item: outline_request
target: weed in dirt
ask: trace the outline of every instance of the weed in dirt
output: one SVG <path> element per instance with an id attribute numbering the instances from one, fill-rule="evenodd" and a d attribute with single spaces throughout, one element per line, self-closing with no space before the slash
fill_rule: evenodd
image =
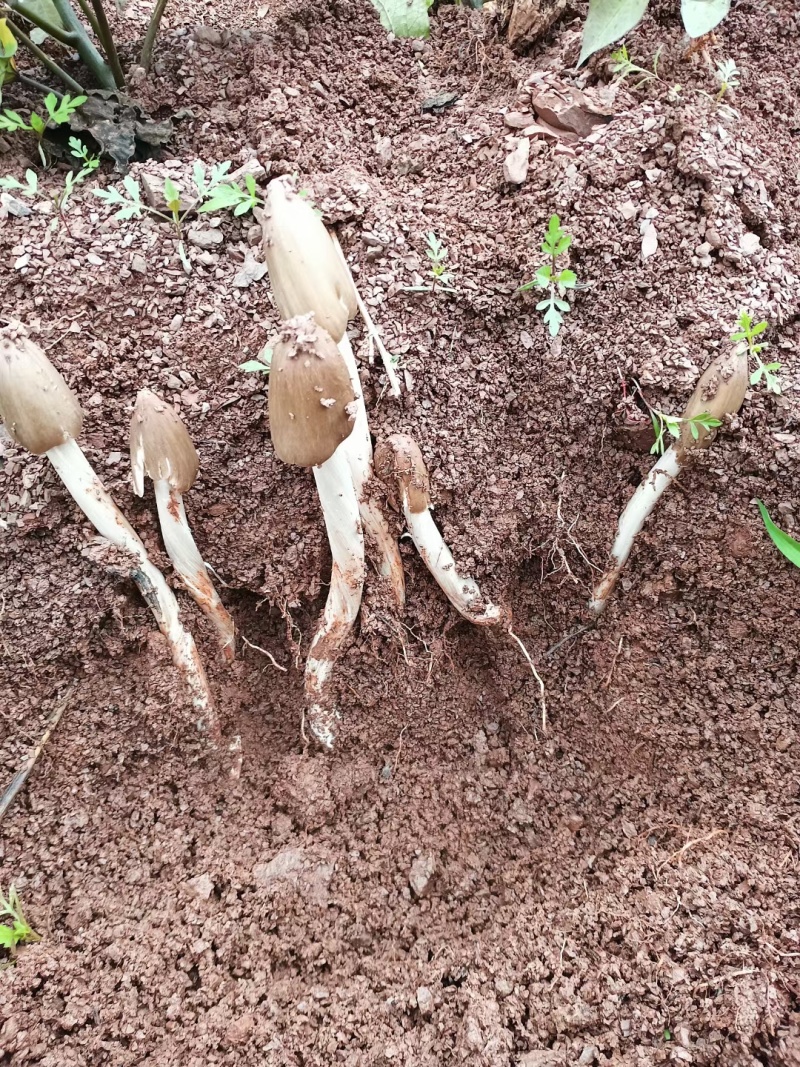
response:
<path id="1" fill-rule="evenodd" d="M 750 374 L 750 384 L 756 386 L 763 380 L 766 387 L 769 391 L 777 395 L 781 394 L 781 384 L 776 372 L 782 367 L 780 362 L 763 363 L 760 354 L 769 344 L 765 342 L 759 343 L 755 340 L 767 330 L 768 323 L 764 320 L 754 324 L 750 313 L 742 310 L 737 321 L 738 330 L 731 335 L 731 340 L 738 342 L 743 341 L 747 343 L 749 356 L 756 361 L 756 369 Z"/>
<path id="2" fill-rule="evenodd" d="M 739 71 L 734 60 L 730 59 L 726 59 L 718 63 L 715 73 L 716 78 L 720 86 L 716 96 L 716 101 L 721 101 L 731 89 L 735 89 L 739 87 Z"/>
<path id="3" fill-rule="evenodd" d="M 759 509 L 766 531 L 777 548 L 796 567 L 800 568 L 800 543 L 777 526 L 771 518 L 767 509 L 761 500 L 756 499 L 756 503 Z"/>
<path id="4" fill-rule="evenodd" d="M 265 346 L 256 358 L 240 364 L 238 369 L 246 373 L 257 373 L 270 374 L 273 351 L 270 346 Z"/>
<path id="5" fill-rule="evenodd" d="M 62 219 L 68 202 L 75 188 L 94 172 L 101 165 L 99 156 L 91 155 L 85 145 L 76 137 L 69 137 L 69 143 L 71 155 L 83 164 L 78 171 L 69 171 L 66 176 L 64 188 L 54 199 L 56 207 Z"/>
<path id="6" fill-rule="evenodd" d="M 37 149 L 43 166 L 48 166 L 48 160 L 41 141 L 48 126 L 58 126 L 67 122 L 74 113 L 88 98 L 83 95 L 72 97 L 68 94 L 59 99 L 57 95 L 51 92 L 43 100 L 46 116 L 41 115 L 36 111 L 31 111 L 27 123 L 17 111 L 5 108 L 0 116 L 0 131 L 8 133 L 31 132 L 36 136 Z"/>
<path id="7" fill-rule="evenodd" d="M 430 272 L 432 279 L 432 284 L 406 287 L 406 292 L 434 292 L 438 289 L 444 292 L 453 293 L 457 291 L 452 287 L 454 276 L 448 265 L 449 251 L 433 230 L 425 234 L 426 244 L 426 255 L 430 262 Z"/>
<path id="8" fill-rule="evenodd" d="M 519 287 L 515 292 L 520 293 L 537 288 L 545 291 L 548 295 L 536 305 L 537 310 L 544 312 L 543 318 L 552 338 L 557 335 L 563 323 L 563 314 L 570 310 L 570 305 L 564 298 L 566 290 L 575 288 L 577 284 L 577 275 L 569 268 L 558 270 L 557 259 L 568 250 L 572 242 L 572 237 L 562 229 L 559 215 L 553 214 L 550 218 L 544 241 L 541 246 L 542 253 L 550 257 L 550 262 L 543 265 L 537 270 L 534 280 Z"/>
<path id="9" fill-rule="evenodd" d="M 35 932 L 26 920 L 18 893 L 13 883 L 9 888 L 7 899 L 0 892 L 0 920 L 11 920 L 11 925 L 4 921 L 0 922 L 0 948 L 6 950 L 12 954 L 12 963 L 14 951 L 18 945 L 33 943 L 41 940 L 41 936 Z"/>
<path id="10" fill-rule="evenodd" d="M 718 428 L 721 424 L 721 420 L 715 418 L 705 411 L 688 418 L 681 418 L 669 415 L 656 409 L 650 408 L 650 412 L 656 439 L 650 450 L 651 454 L 663 455 L 667 447 L 665 439 L 668 432 L 676 440 L 680 437 L 682 425 L 687 425 L 694 441 L 698 441 L 701 429 L 711 430 Z"/>
<path id="11" fill-rule="evenodd" d="M 35 171 L 29 168 L 25 173 L 25 183 L 20 182 L 18 179 L 10 175 L 0 178 L 0 189 L 8 191 L 14 191 L 28 198 L 34 198 L 38 192 L 38 177 Z"/>
<path id="12" fill-rule="evenodd" d="M 611 65 L 610 69 L 617 81 L 624 81 L 630 77 L 635 76 L 640 79 L 632 88 L 637 88 L 650 81 L 658 80 L 657 68 L 662 50 L 660 46 L 654 55 L 652 71 L 638 65 L 631 60 L 625 42 L 617 50 L 611 53 Z"/>
<path id="13" fill-rule="evenodd" d="M 114 217 L 123 220 L 142 217 L 146 212 L 173 225 L 177 239 L 177 251 L 186 272 L 192 272 L 183 239 L 183 225 L 189 214 L 231 209 L 237 217 L 264 203 L 257 193 L 255 178 L 246 174 L 244 190 L 234 182 L 223 182 L 231 166 L 231 160 L 214 165 L 207 176 L 204 164 L 197 160 L 193 169 L 193 182 L 195 197 L 187 204 L 182 203 L 182 189 L 169 176 L 165 179 L 162 192 L 167 212 L 142 201 L 140 184 L 130 174 L 123 178 L 124 194 L 115 187 L 94 190 L 94 194 L 110 205 L 119 207 Z"/>

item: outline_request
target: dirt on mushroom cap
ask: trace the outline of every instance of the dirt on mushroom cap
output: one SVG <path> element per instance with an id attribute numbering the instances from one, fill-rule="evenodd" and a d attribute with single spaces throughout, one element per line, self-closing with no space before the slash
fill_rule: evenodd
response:
<path id="1" fill-rule="evenodd" d="M 80 434 L 84 414 L 77 399 L 62 376 L 37 344 L 27 337 L 0 335 L 0 418 L 12 438 L 31 452 L 40 455 Z"/>
<path id="2" fill-rule="evenodd" d="M 270 432 L 276 455 L 286 463 L 302 466 L 314 466 L 326 461 L 354 429 L 355 396 L 344 360 L 331 336 L 315 322 L 313 313 L 291 319 L 286 323 L 273 346 L 269 393 Z"/>

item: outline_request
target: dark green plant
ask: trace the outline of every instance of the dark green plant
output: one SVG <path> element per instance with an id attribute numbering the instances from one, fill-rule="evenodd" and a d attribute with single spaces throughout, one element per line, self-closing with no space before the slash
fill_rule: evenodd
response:
<path id="1" fill-rule="evenodd" d="M 50 0 L 46 5 L 30 0 L 4 0 L 0 5 L 0 16 L 5 17 L 8 29 L 15 39 L 51 74 L 70 90 L 79 93 L 83 91 L 81 85 L 33 39 L 35 30 L 70 51 L 75 51 L 91 73 L 99 87 L 110 90 L 124 88 L 125 78 L 118 51 L 107 17 L 103 0 Z M 151 64 L 153 47 L 167 1 L 157 0 L 152 10 L 139 63 L 147 70 Z M 22 82 L 38 84 L 24 74 L 18 74 Z"/>
<path id="2" fill-rule="evenodd" d="M 800 568 L 800 542 L 784 532 L 774 523 L 762 501 L 757 499 L 756 503 L 759 509 L 767 532 L 773 542 L 780 552 L 796 567 Z"/>

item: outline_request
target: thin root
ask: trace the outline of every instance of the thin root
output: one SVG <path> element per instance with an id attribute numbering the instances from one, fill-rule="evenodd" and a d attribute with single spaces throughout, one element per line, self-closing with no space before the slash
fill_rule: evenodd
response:
<path id="1" fill-rule="evenodd" d="M 249 647 L 259 652 L 268 657 L 274 667 L 283 672 L 287 672 L 287 668 L 277 662 L 269 651 L 251 642 L 243 635 L 241 635 L 243 642 Z"/>
<path id="2" fill-rule="evenodd" d="M 75 688 L 74 685 L 65 698 L 50 716 L 45 730 L 40 740 L 32 749 L 21 768 L 14 776 L 0 799 L 0 820 L 2 819 L 16 796 L 25 783 L 49 738 L 59 721 L 71 698 Z"/>
<path id="3" fill-rule="evenodd" d="M 543 681 L 538 673 L 530 655 L 521 639 L 509 627 L 507 631 L 509 635 L 513 638 L 520 648 L 539 686 L 540 692 L 541 711 L 542 719 L 542 729 L 545 734 L 547 731 L 547 716 L 546 693 L 545 687 Z"/>

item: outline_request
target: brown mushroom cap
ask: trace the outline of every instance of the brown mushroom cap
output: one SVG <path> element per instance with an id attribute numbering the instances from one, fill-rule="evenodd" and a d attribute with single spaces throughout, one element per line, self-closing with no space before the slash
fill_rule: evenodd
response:
<path id="1" fill-rule="evenodd" d="M 261 219 L 264 238 L 263 247 L 273 293 L 279 312 L 284 320 L 313 312 L 318 324 L 331 335 L 337 344 L 342 338 L 348 320 L 355 315 L 357 308 L 355 291 L 348 271 L 342 261 L 324 224 L 308 201 L 297 193 L 279 177 L 270 182 Z"/>
<path id="2" fill-rule="evenodd" d="M 707 413 L 720 420 L 739 411 L 744 400 L 749 383 L 748 350 L 745 344 L 739 343 L 713 360 L 702 374 L 682 416 L 685 421 L 701 413 Z M 698 437 L 694 439 L 688 422 L 683 422 L 678 446 L 684 451 L 709 446 L 715 430 L 696 425 Z"/>
<path id="3" fill-rule="evenodd" d="M 269 386 L 269 416 L 271 437 L 276 455 L 285 462 L 301 466 L 315 466 L 327 461 L 353 430 L 355 422 L 355 396 L 346 364 L 331 336 L 315 322 L 313 313 L 293 318 L 285 324 L 273 347 Z"/>
<path id="4" fill-rule="evenodd" d="M 165 480 L 180 493 L 187 492 L 195 482 L 199 468 L 198 454 L 185 426 L 174 408 L 149 390 L 142 390 L 138 394 L 131 421 L 129 437 L 133 486 L 137 495 L 143 496 L 145 474 L 154 481 Z"/>
<path id="5" fill-rule="evenodd" d="M 384 483 L 393 505 L 397 506 L 397 489 L 407 494 L 409 510 L 415 514 L 423 513 L 430 505 L 430 487 L 429 476 L 420 450 L 413 438 L 405 434 L 392 434 L 376 446 L 374 457 L 374 468 L 380 480 Z"/>
<path id="6" fill-rule="evenodd" d="M 39 346 L 29 339 L 22 336 L 0 335 L 0 418 L 13 439 L 34 454 L 40 455 L 80 434 L 83 416 L 79 402 L 62 377 Z"/>

